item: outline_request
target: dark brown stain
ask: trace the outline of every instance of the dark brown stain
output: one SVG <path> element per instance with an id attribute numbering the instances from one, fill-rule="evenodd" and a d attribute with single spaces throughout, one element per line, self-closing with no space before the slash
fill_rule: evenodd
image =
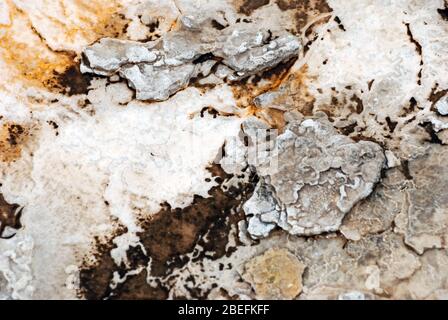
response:
<path id="1" fill-rule="evenodd" d="M 420 66 L 424 65 L 423 64 L 422 46 L 420 44 L 414 37 L 410 27 L 410 25 L 409 23 L 405 23 L 406 28 L 407 30 L 407 34 L 411 43 L 413 43 L 419 56 L 420 56 Z M 422 72 L 422 68 L 420 68 L 418 73 L 417 76 L 417 81 L 420 86 L 421 84 Z"/>
<path id="2" fill-rule="evenodd" d="M 338 16 L 335 16 L 334 20 L 338 25 L 339 29 L 345 32 L 346 30 L 343 24 L 342 23 L 342 22 Z"/>
<path id="3" fill-rule="evenodd" d="M 88 74 L 84 74 L 80 72 L 79 64 L 77 64 L 69 67 L 61 74 L 56 73 L 56 78 L 58 86 L 59 84 L 59 89 L 64 93 L 70 96 L 74 95 L 83 94 L 87 94 L 92 78 L 92 76 Z"/>
<path id="4" fill-rule="evenodd" d="M 140 224 L 144 231 L 137 233 L 145 249 L 146 254 L 139 248 L 131 248 L 126 255 L 131 266 L 116 266 L 109 253 L 114 247 L 109 240 L 107 246 L 97 240 L 96 251 L 100 253 L 97 257 L 98 264 L 83 267 L 80 273 L 80 294 L 88 299 L 167 299 L 169 290 L 168 284 L 158 281 L 156 286 L 151 286 L 146 282 L 147 275 L 145 269 L 137 275 L 128 277 L 124 283 L 118 285 L 116 289 L 111 290 L 109 286 L 113 274 L 116 270 L 122 277 L 128 270 L 134 270 L 141 266 L 146 266 L 151 258 L 151 276 L 161 279 L 169 278 L 172 272 L 188 263 L 189 259 L 186 255 L 194 251 L 195 262 L 204 259 L 216 259 L 233 253 L 234 249 L 228 247 L 230 229 L 245 217 L 240 207 L 252 193 L 257 180 L 256 176 L 252 175 L 249 183 L 241 183 L 236 187 L 225 187 L 224 182 L 232 177 L 224 172 L 219 165 L 213 165 L 209 169 L 214 179 L 219 185 L 210 189 L 208 198 L 196 195 L 191 205 L 184 208 L 171 208 L 168 204 L 164 204 L 159 212 L 148 219 L 143 219 Z M 192 297 L 197 298 L 206 298 L 209 292 L 202 292 L 198 289 L 189 289 Z M 200 252 L 196 252 L 197 245 L 203 248 Z"/>
<path id="5" fill-rule="evenodd" d="M 385 148 L 385 144 L 382 142 L 377 140 L 376 138 L 364 135 L 360 133 L 359 133 L 356 135 L 350 137 L 356 142 L 363 141 L 370 141 L 375 143 L 379 145 L 383 148 Z"/>
<path id="6" fill-rule="evenodd" d="M 350 101 L 354 102 L 356 104 L 356 108 L 355 109 L 356 113 L 361 114 L 363 112 L 364 108 L 363 102 L 361 98 L 360 99 L 357 95 L 353 95 L 350 99 Z"/>
<path id="7" fill-rule="evenodd" d="M 78 294 L 79 296 L 88 300 L 99 300 L 107 298 L 111 293 L 111 289 L 109 285 L 113 277 L 113 272 L 120 269 L 115 263 L 110 253 L 112 249 L 116 248 L 116 245 L 112 243 L 113 238 L 123 234 L 127 231 L 123 228 L 119 228 L 109 239 L 105 240 L 97 238 L 94 239 L 94 251 L 92 254 L 96 261 L 92 266 L 88 261 L 90 257 L 86 257 L 80 268 L 79 277 L 80 284 Z"/>
<path id="8" fill-rule="evenodd" d="M 157 281 L 157 285 L 153 287 L 146 284 L 146 280 L 148 275 L 146 269 L 144 269 L 137 275 L 131 277 L 120 286 L 119 293 L 113 295 L 109 298 L 112 300 L 120 299 L 121 300 L 167 300 L 169 291 L 164 287 L 160 281 Z"/>
<path id="9" fill-rule="evenodd" d="M 448 21 L 448 1 L 444 1 L 444 8 L 437 9 L 437 11 L 442 18 L 443 20 Z"/>
<path id="10" fill-rule="evenodd" d="M 434 87 L 433 87 L 429 96 L 428 99 L 432 104 L 431 105 L 431 110 L 439 115 L 440 115 L 438 111 L 435 107 L 435 104 L 443 97 L 448 94 L 448 89 L 440 89 L 439 91 L 439 86 L 437 82 Z"/>
<path id="11" fill-rule="evenodd" d="M 414 113 L 418 104 L 415 98 L 413 97 L 411 97 L 409 101 L 409 105 L 405 106 L 404 106 L 399 115 L 401 117 L 405 117 Z"/>
<path id="12" fill-rule="evenodd" d="M 218 30 L 222 30 L 226 28 L 227 27 L 223 25 L 214 19 L 211 22 L 213 28 L 217 29 Z"/>
<path id="13" fill-rule="evenodd" d="M 275 0 L 275 2 L 279 8 L 283 11 L 290 11 L 294 12 L 294 16 L 296 27 L 296 32 L 299 33 L 308 23 L 319 15 L 319 14 L 332 12 L 331 8 L 325 0 Z M 325 23 L 327 21 L 321 21 L 317 24 Z"/>
<path id="14" fill-rule="evenodd" d="M 289 10 L 299 9 L 312 10 L 317 10 L 323 13 L 326 12 L 331 12 L 332 10 L 331 8 L 325 0 L 277 0 L 275 1 L 280 9 L 284 11 Z"/>
<path id="15" fill-rule="evenodd" d="M 401 163 L 401 170 L 400 170 L 403 174 L 407 180 L 412 180 L 413 178 L 410 172 L 409 165 L 409 161 L 407 160 L 402 160 Z"/>
<path id="16" fill-rule="evenodd" d="M 438 136 L 436 131 L 434 130 L 433 125 L 431 122 L 426 122 L 419 124 L 422 128 L 423 127 L 428 134 L 429 136 L 429 140 L 428 138 L 427 142 L 437 144 L 444 145 L 444 144 L 440 138 Z"/>
<path id="17" fill-rule="evenodd" d="M 339 131 L 344 135 L 348 135 L 347 136 L 354 132 L 356 127 L 357 127 L 357 123 L 355 122 L 347 126 L 340 128 L 339 127 Z"/>
<path id="18" fill-rule="evenodd" d="M 238 13 L 240 13 L 244 14 L 248 16 L 252 14 L 255 10 L 268 4 L 269 4 L 270 0 L 238 0 L 237 3 L 238 9 Z"/>
<path id="19" fill-rule="evenodd" d="M 0 239 L 10 238 L 15 235 L 3 236 L 6 226 L 15 229 L 20 229 L 22 226 L 20 220 L 22 213 L 23 208 L 19 210 L 18 209 L 20 206 L 17 204 L 11 204 L 7 202 L 4 198 L 2 194 L 0 194 Z"/>
<path id="20" fill-rule="evenodd" d="M 428 100 L 434 104 L 440 100 L 441 98 L 447 94 L 448 94 L 448 89 L 440 89 L 439 91 L 439 85 L 437 82 L 432 89 L 429 98 L 428 96 Z"/>
<path id="21" fill-rule="evenodd" d="M 398 122 L 391 120 L 390 117 L 386 117 L 385 119 L 389 129 L 390 133 L 393 133 L 398 123 Z"/>
<path id="22" fill-rule="evenodd" d="M 178 208 L 171 208 L 167 203 L 162 210 L 150 220 L 142 223 L 143 232 L 138 234 L 145 248 L 152 260 L 151 268 L 153 276 L 165 276 L 175 268 L 181 267 L 186 263 L 181 256 L 191 252 L 199 242 L 205 249 L 202 255 L 216 259 L 224 255 L 230 229 L 229 222 L 235 222 L 232 213 L 242 202 L 252 190 L 252 184 L 242 185 L 238 188 L 232 187 L 224 191 L 221 184 L 232 176 L 227 174 L 217 165 L 213 165 L 210 169 L 215 179 L 220 185 L 212 188 L 209 192 L 210 197 L 205 198 L 196 195 L 192 204 L 182 209 Z M 209 242 L 203 238 L 208 233 L 207 239 L 214 239 Z M 241 220 L 243 216 L 237 216 L 236 220 Z"/>

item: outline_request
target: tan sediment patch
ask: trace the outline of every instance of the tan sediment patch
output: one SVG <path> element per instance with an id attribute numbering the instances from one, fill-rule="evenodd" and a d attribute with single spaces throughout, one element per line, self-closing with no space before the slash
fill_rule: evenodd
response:
<path id="1" fill-rule="evenodd" d="M 255 291 L 257 298 L 262 299 L 294 299 L 302 290 L 302 274 L 305 267 L 295 256 L 285 249 L 277 249 L 273 248 L 268 250 L 262 255 L 255 257 L 246 264 L 245 271 L 243 278 L 252 285 Z"/>
<path id="2" fill-rule="evenodd" d="M 0 161 L 8 163 L 14 161 L 20 158 L 22 149 L 21 145 L 25 140 L 28 134 L 28 130 L 24 127 L 20 125 L 11 123 L 4 123 L 0 128 Z"/>

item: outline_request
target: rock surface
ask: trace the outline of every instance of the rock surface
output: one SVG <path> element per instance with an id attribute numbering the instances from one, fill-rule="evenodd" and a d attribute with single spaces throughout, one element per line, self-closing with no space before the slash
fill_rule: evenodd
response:
<path id="1" fill-rule="evenodd" d="M 343 218 L 355 204 L 369 195 L 378 181 L 384 164 L 385 158 L 381 147 L 372 142 L 366 141 L 355 142 L 346 136 L 338 134 L 327 119 L 308 119 L 300 123 L 293 122 L 288 125 L 283 133 L 276 138 L 271 155 L 253 166 L 261 179 L 252 197 L 244 205 L 244 210 L 248 219 L 248 232 L 255 238 L 266 237 L 271 230 L 278 226 L 294 235 L 312 235 L 338 230 Z"/>
<path id="2" fill-rule="evenodd" d="M 0 0 L 0 247 L 0 299 L 366 299 L 448 299 L 447 146 L 448 43 L 447 4 L 444 0 L 357 1 L 353 0 L 268 1 L 168 0 Z"/>
<path id="3" fill-rule="evenodd" d="M 285 249 L 270 249 L 262 255 L 255 257 L 246 263 L 243 278 L 253 286 L 256 293 L 256 299 L 294 299 L 302 290 L 302 276 L 305 266 L 292 254 Z"/>

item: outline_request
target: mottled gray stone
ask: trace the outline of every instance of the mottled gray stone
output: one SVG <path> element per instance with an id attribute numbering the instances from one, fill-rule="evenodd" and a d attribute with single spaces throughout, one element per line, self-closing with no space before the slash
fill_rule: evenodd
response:
<path id="1" fill-rule="evenodd" d="M 385 157 L 380 145 L 367 141 L 356 142 L 349 138 L 339 134 L 326 119 L 307 120 L 290 124 L 275 141 L 275 148 L 268 161 L 261 161 L 253 166 L 261 179 L 255 193 L 244 206 L 249 223 L 248 231 L 254 237 L 264 237 L 276 225 L 295 235 L 310 235 L 338 230 L 343 218 L 357 202 L 369 195 L 380 178 L 380 174 L 385 162 Z"/>
<path id="2" fill-rule="evenodd" d="M 217 59 L 221 63 L 216 72 L 216 76 L 221 79 L 226 78 L 230 81 L 235 81 L 271 68 L 284 61 L 298 55 L 300 43 L 296 37 L 286 32 L 279 33 L 274 40 L 269 31 L 264 29 L 257 30 L 254 25 L 237 24 L 229 28 L 219 31 L 205 27 L 205 23 L 195 22 L 192 17 L 183 17 L 181 29 L 167 33 L 162 39 L 144 43 L 132 41 L 106 38 L 84 49 L 81 71 L 106 76 L 118 74 L 129 82 L 130 86 L 136 90 L 136 98 L 140 100 L 154 100 L 159 101 L 168 99 L 171 95 L 186 87 L 191 79 L 198 76 L 204 77 L 209 75 Z M 205 59 L 195 60 L 205 54 L 209 54 Z"/>

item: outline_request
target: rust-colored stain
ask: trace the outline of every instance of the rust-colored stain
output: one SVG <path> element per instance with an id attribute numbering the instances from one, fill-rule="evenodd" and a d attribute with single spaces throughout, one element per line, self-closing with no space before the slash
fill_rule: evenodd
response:
<path id="1" fill-rule="evenodd" d="M 28 130 L 24 126 L 12 123 L 4 123 L 0 128 L 0 160 L 3 162 L 9 163 L 14 161 L 20 158 L 22 149 L 21 146 L 24 141 L 28 135 Z"/>
<path id="2" fill-rule="evenodd" d="M 311 81 L 312 77 L 307 74 L 308 69 L 307 65 L 302 66 L 299 70 L 294 71 L 290 71 L 291 66 L 295 63 L 295 59 L 269 71 L 259 78 L 259 82 L 253 81 L 237 85 L 232 87 L 233 92 L 239 106 L 246 109 L 248 115 L 253 115 L 265 121 L 273 128 L 277 129 L 281 132 L 286 124 L 284 117 L 284 110 L 279 110 L 278 105 L 289 111 L 297 111 L 306 116 L 313 114 L 315 98 L 309 91 L 307 85 L 307 81 Z M 259 107 L 255 105 L 254 100 L 257 96 L 268 92 L 272 93 L 274 97 L 270 106 Z"/>
<path id="3" fill-rule="evenodd" d="M 233 253 L 235 248 L 228 247 L 230 229 L 245 217 L 240 207 L 251 195 L 257 180 L 257 176 L 252 176 L 249 183 L 243 183 L 238 187 L 224 188 L 223 182 L 233 177 L 225 173 L 219 165 L 213 165 L 209 169 L 219 186 L 213 187 L 209 192 L 209 197 L 195 196 L 192 204 L 182 209 L 178 208 L 172 208 L 167 204 L 163 205 L 162 210 L 151 217 L 141 221 L 142 232 L 138 233 L 147 255 L 143 253 L 140 247 L 133 247 L 126 253 L 131 265 L 127 268 L 115 265 L 110 255 L 111 245 L 102 245 L 98 242 L 96 247 L 98 264 L 81 266 L 80 279 L 80 292 L 83 297 L 90 299 L 118 298 L 123 299 L 165 299 L 169 290 L 166 284 L 159 283 L 155 286 L 150 286 L 146 281 L 146 271 L 134 276 L 130 276 L 126 281 L 115 289 L 110 289 L 109 284 L 115 270 L 122 276 L 129 270 L 134 270 L 140 266 L 146 266 L 151 258 L 151 276 L 166 279 L 175 270 L 184 266 L 189 260 L 186 254 L 193 252 L 198 245 L 202 250 L 195 253 L 194 261 L 200 261 L 205 258 L 210 259 L 216 259 Z M 191 295 L 196 298 L 204 298 L 209 293 L 198 290 L 192 290 Z"/>
<path id="4" fill-rule="evenodd" d="M 234 0 L 234 6 L 237 8 L 238 12 L 247 15 L 251 15 L 253 11 L 254 11 L 259 8 L 269 4 L 270 0 Z"/>
<path id="5" fill-rule="evenodd" d="M 41 87 L 51 91 L 72 94 L 85 93 L 90 80 L 81 74 L 78 67 L 79 58 L 76 52 L 52 50 L 45 39 L 32 24 L 32 20 L 27 13 L 10 3 L 11 24 L 0 28 L 0 54 L 13 73 L 12 78 L 31 86 Z M 77 25 L 71 18 L 64 19 L 64 23 L 49 16 L 45 16 L 51 24 L 60 29 L 60 33 L 67 43 L 80 39 L 87 43 L 93 42 L 100 38 L 109 36 L 119 38 L 124 36 L 128 22 L 124 15 L 119 13 L 121 8 L 116 1 L 95 0 L 97 1 L 78 0 L 74 2 L 78 8 Z M 55 6 L 59 5 L 64 13 L 68 18 L 71 13 L 66 9 L 64 1 L 59 1 Z"/>
<path id="6" fill-rule="evenodd" d="M 245 109 L 247 114 L 256 116 L 264 120 L 274 128 L 281 129 L 284 125 L 283 112 L 279 110 L 272 110 L 269 108 L 259 108 L 255 105 L 254 100 L 257 96 L 267 92 L 276 90 L 283 84 L 296 60 L 295 58 L 294 58 L 286 62 L 281 63 L 275 67 L 262 73 L 232 84 L 231 88 L 238 107 Z"/>
<path id="7" fill-rule="evenodd" d="M 308 75 L 308 67 L 306 64 L 298 70 L 290 74 L 285 80 L 282 85 L 281 90 L 279 90 L 282 94 L 278 95 L 273 102 L 274 105 L 278 105 L 280 106 L 284 105 L 288 107 L 288 109 L 297 111 L 301 113 L 306 116 L 309 116 L 313 114 L 314 105 L 315 99 L 313 95 L 309 92 L 307 85 L 308 81 L 312 81 L 314 79 Z"/>
<path id="8" fill-rule="evenodd" d="M 6 227 L 17 229 L 21 228 L 21 224 L 20 221 L 22 210 L 18 210 L 19 206 L 18 204 L 11 204 L 7 202 L 4 198 L 2 194 L 0 194 L 0 238 L 6 238 L 3 234 Z M 6 237 L 9 238 L 12 236 L 8 236 L 10 237 Z"/>

